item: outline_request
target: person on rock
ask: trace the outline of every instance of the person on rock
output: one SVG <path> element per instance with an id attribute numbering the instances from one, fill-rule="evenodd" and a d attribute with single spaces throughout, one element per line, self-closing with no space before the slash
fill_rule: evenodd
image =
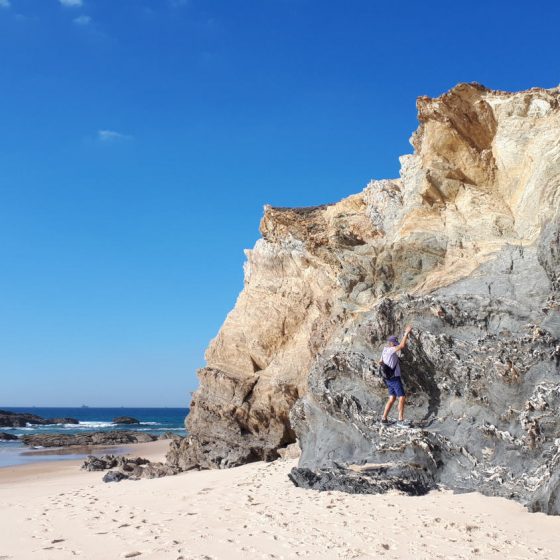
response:
<path id="1" fill-rule="evenodd" d="M 389 392 L 389 397 L 385 407 L 381 422 L 388 425 L 388 415 L 393 405 L 398 397 L 398 420 L 397 425 L 403 427 L 410 427 L 412 424 L 404 419 L 404 414 L 406 395 L 401 378 L 401 373 L 399 359 L 399 352 L 406 347 L 409 335 L 412 330 L 411 326 L 407 324 L 402 340 L 399 342 L 396 336 L 390 336 L 387 341 L 387 346 L 383 349 L 381 358 L 379 362 L 382 366 L 390 368 L 392 376 L 384 378 Z"/>

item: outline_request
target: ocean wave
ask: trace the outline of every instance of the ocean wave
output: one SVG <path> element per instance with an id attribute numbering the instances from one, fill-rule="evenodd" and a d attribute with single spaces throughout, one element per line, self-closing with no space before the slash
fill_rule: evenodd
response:
<path id="1" fill-rule="evenodd" d="M 138 424 L 143 425 L 161 425 L 161 423 L 159 422 L 141 422 Z"/>
<path id="2" fill-rule="evenodd" d="M 102 421 L 79 421 L 79 427 L 95 428 L 99 428 L 115 426 L 114 422 Z M 76 428 L 77 425 L 73 424 L 65 424 L 65 427 L 72 427 Z"/>

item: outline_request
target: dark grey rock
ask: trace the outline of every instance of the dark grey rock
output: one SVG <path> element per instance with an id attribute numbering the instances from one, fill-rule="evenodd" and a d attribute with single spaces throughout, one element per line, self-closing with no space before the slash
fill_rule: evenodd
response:
<path id="1" fill-rule="evenodd" d="M 169 451 L 166 456 L 167 463 L 181 470 L 229 468 L 257 461 L 271 461 L 279 458 L 277 448 L 264 438 L 251 437 L 247 436 L 236 440 L 230 439 L 217 439 L 190 435 L 180 439 L 171 439 Z"/>
<path id="2" fill-rule="evenodd" d="M 307 395 L 291 410 L 291 421 L 299 439 L 302 452 L 298 470 L 292 473 L 293 482 L 304 487 L 353 491 L 382 491 L 403 481 L 407 488 L 428 488 L 440 483 L 457 491 L 473 490 L 519 500 L 533 511 L 560 514 L 560 417 L 557 413 L 560 403 L 559 327 L 553 320 L 544 325 L 551 310 L 545 311 L 551 290 L 533 249 L 511 249 L 471 278 L 429 296 L 405 297 L 384 300 L 347 329 L 345 336 L 353 341 L 350 348 L 337 339 L 317 359 L 310 373 Z M 412 322 L 416 328 L 408 348 L 403 352 L 402 371 L 408 394 L 407 414 L 417 428 L 409 429 L 381 425 L 380 419 L 387 396 L 383 381 L 376 373 L 379 354 L 388 334 L 402 332 L 405 322 Z M 388 470 L 356 474 L 350 466 L 364 463 L 389 465 Z M 379 483 L 386 476 L 386 484 Z"/>
<path id="3" fill-rule="evenodd" d="M 108 471 L 103 477 L 102 481 L 106 483 L 113 482 L 119 482 L 123 480 L 129 479 L 129 476 L 119 471 Z"/>
<path id="4" fill-rule="evenodd" d="M 113 455 L 106 455 L 99 457 L 93 455 L 89 455 L 85 460 L 81 468 L 88 471 L 100 471 L 109 469 L 113 468 L 117 466 L 117 458 Z"/>
<path id="5" fill-rule="evenodd" d="M 174 475 L 178 473 L 179 469 L 167 464 L 156 462 L 152 462 L 147 459 L 138 457 L 134 458 L 125 456 L 104 455 L 100 457 L 91 455 L 86 458 L 81 468 L 88 471 L 99 471 L 111 469 L 116 469 L 109 472 L 118 472 L 124 474 L 128 479 L 153 478 L 157 478 Z"/>
<path id="6" fill-rule="evenodd" d="M 29 413 L 18 413 L 4 410 L 0 410 L 0 427 L 26 427 L 27 424 L 46 424 L 49 422 L 42 417 Z"/>
<path id="7" fill-rule="evenodd" d="M 145 432 L 125 431 L 116 431 L 94 432 L 86 432 L 78 434 L 42 434 L 24 435 L 21 439 L 24 444 L 32 446 L 53 447 L 81 446 L 98 445 L 113 445 L 137 443 L 142 443 L 156 440 L 157 436 L 149 434 Z"/>
<path id="8" fill-rule="evenodd" d="M 0 441 L 16 441 L 20 438 L 18 436 L 5 432 L 0 432 Z"/>
<path id="9" fill-rule="evenodd" d="M 113 419 L 112 422 L 115 424 L 127 424 L 125 425 L 132 424 L 138 424 L 141 422 L 137 419 L 132 417 L 126 416 L 121 416 Z"/>
<path id="10" fill-rule="evenodd" d="M 33 425 L 67 424 L 79 424 L 78 420 L 74 418 L 58 418 L 46 419 L 40 416 L 30 413 L 22 413 L 4 410 L 0 410 L 0 427 L 26 427 L 28 424 Z"/>
<path id="11" fill-rule="evenodd" d="M 294 467 L 288 475 L 290 479 L 295 485 L 303 488 L 324 491 L 340 491 L 348 493 L 365 494 L 380 494 L 392 490 L 396 490 L 411 495 L 417 496 L 424 495 L 436 486 L 431 475 L 420 468 L 407 465 L 400 467 L 396 465 L 382 466 L 373 466 L 359 473 L 354 471 L 342 468 L 319 469 L 315 471 L 305 468 Z"/>

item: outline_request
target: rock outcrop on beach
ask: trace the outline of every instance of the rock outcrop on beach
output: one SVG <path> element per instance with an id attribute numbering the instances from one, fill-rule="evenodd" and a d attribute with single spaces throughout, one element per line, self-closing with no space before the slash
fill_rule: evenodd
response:
<path id="1" fill-rule="evenodd" d="M 91 455 L 86 458 L 81 468 L 88 471 L 108 471 L 103 478 L 103 482 L 119 482 L 126 479 L 133 480 L 138 480 L 142 478 L 160 478 L 166 476 L 171 476 L 177 474 L 180 470 L 164 463 L 158 462 L 153 462 L 147 459 L 138 457 L 134 458 L 125 456 L 105 455 L 99 457 Z"/>
<path id="2" fill-rule="evenodd" d="M 114 445 L 151 442 L 159 439 L 157 435 L 153 435 L 145 432 L 118 430 L 110 431 L 87 432 L 76 434 L 35 434 L 25 435 L 20 438 L 24 444 L 35 447 L 60 447 L 79 446 L 102 445 Z"/>
<path id="3" fill-rule="evenodd" d="M 516 93 L 493 91 L 477 84 L 461 84 L 440 97 L 417 99 L 419 126 L 411 140 L 415 153 L 402 157 L 399 179 L 373 181 L 361 192 L 334 204 L 302 209 L 266 207 L 261 224 L 262 237 L 247 255 L 244 290 L 206 354 L 207 366 L 199 371 L 200 385 L 193 398 L 187 424 L 189 437 L 171 446 L 168 462 L 183 469 L 226 467 L 254 460 L 276 458 L 279 449 L 298 439 L 302 450 L 299 468 L 292 473 L 292 481 L 305 487 L 377 492 L 404 483 L 414 493 L 442 483 L 452 488 L 515 498 L 537 512 L 560 513 L 560 286 L 560 89 L 534 89 Z M 409 397 L 408 413 L 416 428 L 405 430 L 378 423 L 387 392 L 376 372 L 378 356 L 388 334 L 400 334 L 408 321 L 414 325 L 414 335 L 401 361 Z"/>
<path id="4" fill-rule="evenodd" d="M 15 441 L 19 440 L 19 437 L 13 434 L 12 434 L 5 432 L 0 432 L 0 441 Z"/>
<path id="5" fill-rule="evenodd" d="M 74 418 L 56 418 L 46 419 L 40 416 L 30 413 L 17 413 L 12 411 L 0 410 L 0 427 L 25 427 L 29 424 L 34 425 L 72 424 L 79 424 L 78 420 Z"/>

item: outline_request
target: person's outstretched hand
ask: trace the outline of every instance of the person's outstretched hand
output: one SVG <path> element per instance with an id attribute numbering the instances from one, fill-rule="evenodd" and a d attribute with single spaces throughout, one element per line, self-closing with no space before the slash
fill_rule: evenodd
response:
<path id="1" fill-rule="evenodd" d="M 412 324 L 411 326 L 410 324 L 406 326 L 404 332 L 405 334 L 409 334 L 412 330 Z"/>

